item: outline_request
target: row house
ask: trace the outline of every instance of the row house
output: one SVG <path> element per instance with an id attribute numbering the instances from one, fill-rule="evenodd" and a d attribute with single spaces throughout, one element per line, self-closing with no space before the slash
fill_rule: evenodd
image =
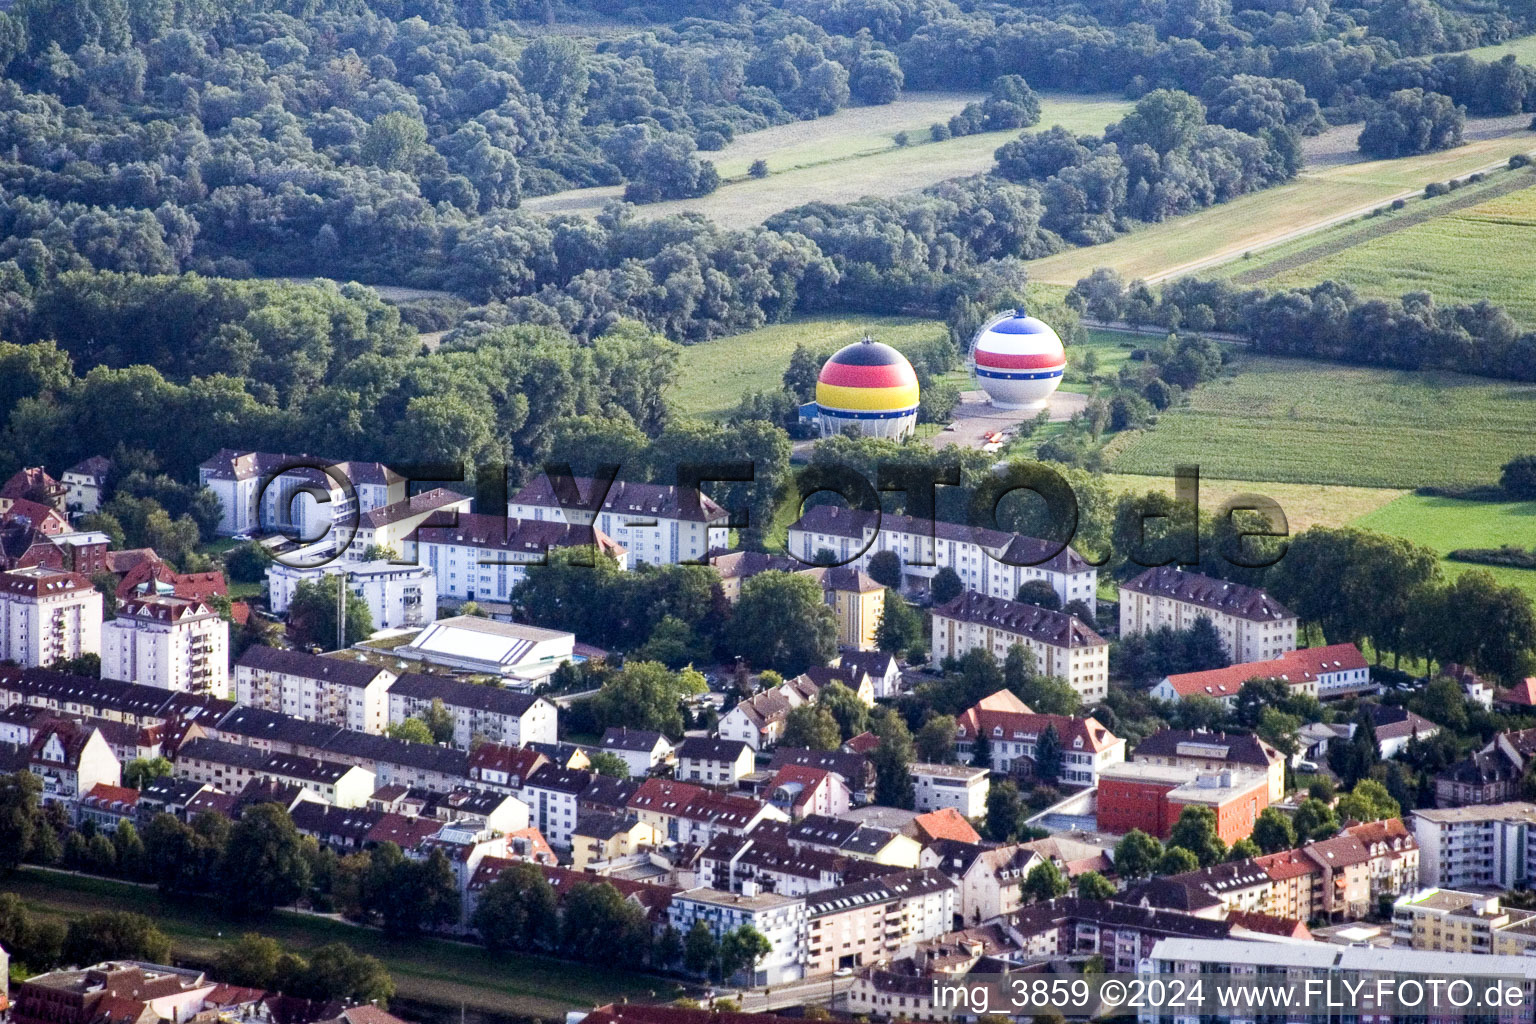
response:
<path id="1" fill-rule="evenodd" d="M 830 550 L 840 565 L 867 571 L 870 558 L 880 551 L 893 551 L 901 560 L 904 584 L 927 584 L 940 569 L 949 568 L 958 575 L 965 589 L 996 597 L 1012 599 L 1024 583 L 1040 579 L 1050 584 L 1064 604 L 1079 599 L 1092 605 L 1097 592 L 1097 569 L 1069 546 L 992 529 L 822 504 L 809 509 L 788 529 L 787 550 L 807 564 L 815 563 L 817 552 Z"/>
<path id="2" fill-rule="evenodd" d="M 140 818 L 138 805 L 140 793 L 138 789 L 105 783 L 98 783 L 81 797 L 76 808 L 76 819 L 77 823 L 92 822 L 97 831 L 114 834 L 123 822 L 137 825 Z"/>
<path id="3" fill-rule="evenodd" d="M 509 499 L 508 517 L 595 528 L 628 551 L 635 564 L 704 563 L 709 552 L 726 543 L 730 520 L 729 512 L 694 488 L 581 477 L 538 475 Z"/>
<path id="4" fill-rule="evenodd" d="M 1208 619 L 1216 630 L 1230 659 L 1235 663 L 1274 659 L 1296 648 L 1297 616 L 1261 589 L 1188 572 L 1174 565 L 1151 568 L 1120 585 L 1119 617 L 1120 635 L 1125 637 L 1167 626 L 1179 631 L 1191 628 L 1199 618 Z"/>
<path id="5" fill-rule="evenodd" d="M 788 816 L 776 807 L 748 796 L 719 792 L 686 782 L 649 778 L 637 788 L 627 803 L 627 808 L 671 841 L 704 847 L 718 834 L 742 835 L 750 831 L 761 821 L 787 821 Z"/>
<path id="6" fill-rule="evenodd" d="M 1015 644 L 1033 654 L 1039 670 L 1046 675 L 1061 678 L 1087 703 L 1103 699 L 1108 689 L 1108 641 L 1071 613 L 968 590 L 932 611 L 932 656 L 937 663 L 951 657 L 958 660 L 974 649 L 986 650 L 1002 662 Z"/>
<path id="7" fill-rule="evenodd" d="M 116 786 L 121 783 L 121 763 L 99 730 L 69 720 L 57 719 L 38 729 L 28 748 L 27 770 L 41 781 L 41 799 L 44 804 L 61 803 L 72 809 L 83 796 L 101 784 Z"/>
<path id="8" fill-rule="evenodd" d="M 820 849 L 892 867 L 918 868 L 921 847 L 917 840 L 901 831 L 847 819 L 814 814 L 788 825 L 768 823 L 758 828 L 767 830 L 764 834 L 781 834 L 791 845 Z"/>
<path id="9" fill-rule="evenodd" d="M 1128 903 L 1061 897 L 1020 908 L 1003 917 L 1000 925 L 1022 954 L 1027 959 L 1102 956 L 1106 973 L 1134 973 L 1142 959 L 1150 954 L 1157 942 L 1170 937 L 1224 939 L 1233 931 L 1230 924 L 1172 910 L 1146 908 Z"/>
<path id="10" fill-rule="evenodd" d="M 527 566 L 545 564 L 550 551 L 560 548 L 583 548 L 615 560 L 623 570 L 629 568 L 629 554 L 624 546 L 602 530 L 583 525 L 466 513 L 441 513 L 429 519 L 408 540 L 402 557 L 435 573 L 438 596 L 452 601 L 509 602 L 513 588 L 526 576 Z M 443 518 L 451 519 L 451 525 L 436 525 Z"/>
<path id="11" fill-rule="evenodd" d="M 297 651 L 252 644 L 236 662 L 235 670 L 236 703 L 310 721 L 361 732 L 384 733 L 389 723 L 389 689 L 396 679 L 395 673 L 372 664 L 343 657 L 324 657 Z"/>
<path id="12" fill-rule="evenodd" d="M 1049 728 L 1054 728 L 1061 745 L 1060 781 L 1069 785 L 1087 786 L 1095 784 L 1103 768 L 1125 761 L 1125 742 L 1092 717 L 1078 718 L 1034 712 L 1010 690 L 1000 690 L 981 701 L 958 717 L 955 742 L 957 759 L 968 764 L 973 760 L 976 743 L 983 742 L 989 751 L 992 771 L 1028 777 L 1033 774 L 1037 740 Z"/>
<path id="13" fill-rule="evenodd" d="M 23 704 L 77 717 L 100 718 L 140 726 L 199 724 L 206 727 L 216 723 L 234 708 L 233 702 L 214 696 L 171 691 L 142 684 L 80 676 L 44 669 L 0 666 L 0 702 L 6 705 Z"/>
<path id="14" fill-rule="evenodd" d="M 453 745 L 466 750 L 474 743 L 483 741 L 512 746 L 557 742 L 557 708 L 546 699 L 492 684 L 474 684 L 447 676 L 407 672 L 389 686 L 387 699 L 389 724 L 396 724 L 420 715 L 439 699 L 452 715 L 454 722 Z"/>
<path id="15" fill-rule="evenodd" d="M 525 780 L 542 766 L 551 762 L 547 756 L 537 750 L 487 742 L 476 746 L 470 751 L 467 762 L 468 779 L 481 786 L 501 791 L 513 792 L 521 789 Z"/>
<path id="16" fill-rule="evenodd" d="M 530 827 L 530 809 L 521 799 L 505 793 L 461 787 L 448 792 L 439 792 L 394 784 L 376 789 L 368 799 L 366 806 L 381 813 L 394 813 L 435 820 L 443 823 L 458 822 L 504 834 L 520 832 Z"/>

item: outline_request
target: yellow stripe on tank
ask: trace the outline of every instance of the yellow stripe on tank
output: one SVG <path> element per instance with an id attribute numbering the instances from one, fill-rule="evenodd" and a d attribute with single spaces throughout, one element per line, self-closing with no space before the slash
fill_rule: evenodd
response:
<path id="1" fill-rule="evenodd" d="M 819 383 L 816 390 L 816 397 L 818 404 L 834 409 L 842 409 L 854 411 L 895 411 L 917 406 L 919 402 L 919 390 L 916 383 L 886 388 L 864 388 L 844 387 Z"/>

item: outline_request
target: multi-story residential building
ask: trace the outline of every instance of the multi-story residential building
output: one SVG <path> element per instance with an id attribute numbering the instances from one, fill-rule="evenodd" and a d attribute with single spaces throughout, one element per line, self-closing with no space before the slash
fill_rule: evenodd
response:
<path id="1" fill-rule="evenodd" d="M 102 626 L 102 673 L 106 676 L 177 691 L 227 698 L 230 692 L 228 665 L 228 623 L 211 605 L 200 600 L 160 595 L 147 595 L 130 599 L 119 606 L 114 619 Z"/>
<path id="2" fill-rule="evenodd" d="M 920 866 L 940 871 L 958 885 L 958 912 L 966 925 L 974 925 L 1017 910 L 1023 902 L 1022 883 L 1031 869 L 1044 861 L 1043 857 L 1019 844 L 988 846 L 945 840 L 939 840 L 920 851 Z"/>
<path id="3" fill-rule="evenodd" d="M 1177 938 L 1159 940 L 1138 970 L 1164 978 L 1181 977 L 1192 983 L 1199 975 L 1221 976 L 1224 983 L 1250 977 L 1272 987 L 1292 982 L 1298 992 L 1308 979 L 1327 979 L 1333 992 L 1361 992 L 1375 990 L 1380 978 L 1435 978 L 1448 988 L 1463 978 L 1472 983 L 1491 976 L 1513 981 L 1521 997 L 1519 1005 L 1489 1012 L 1500 1020 L 1514 1024 L 1533 1020 L 1531 993 L 1536 989 L 1536 959 L 1520 956 L 1477 955 L 1313 942 L 1265 942 Z M 1434 1009 L 1423 998 L 1397 1015 L 1377 1009 L 1373 1019 L 1379 1023 L 1467 1019 L 1465 1007 Z M 1280 1014 L 1222 1009 L 1218 1019 L 1235 1024 L 1254 1024 L 1258 1021 L 1306 1021 L 1322 1008 L 1314 1003 Z M 1161 1024 L 1200 1020 L 1199 1016 L 1175 1014 L 1164 1006 L 1139 1010 L 1141 1024 Z M 1345 1003 L 1340 1015 L 1370 1017 L 1376 1004 L 1352 998 Z"/>
<path id="4" fill-rule="evenodd" d="M 1094 784 L 1105 767 L 1125 760 L 1125 743 L 1095 719 L 1035 713 L 1009 690 L 1001 690 L 987 697 L 958 717 L 956 732 L 957 759 L 968 764 L 973 760 L 975 745 L 984 740 L 994 771 L 1025 776 L 1033 774 L 1037 740 L 1049 728 L 1054 728 L 1061 745 L 1060 782 L 1084 786 Z"/>
<path id="5" fill-rule="evenodd" d="M 272 754 L 265 760 L 258 771 L 258 777 L 296 786 L 315 795 L 327 803 L 342 808 L 364 808 L 376 788 L 376 778 L 373 772 L 356 764 L 288 754 Z"/>
<path id="6" fill-rule="evenodd" d="M 419 527 L 430 522 L 434 525 L 449 526 L 455 523 L 457 515 L 470 513 L 472 498 L 444 488 L 435 488 L 362 513 L 354 533 L 342 558 L 349 562 L 367 562 L 381 557 L 396 558 L 411 549 L 411 539 Z M 384 557 L 382 552 L 394 552 Z"/>
<path id="7" fill-rule="evenodd" d="M 681 934 L 686 935 L 696 922 L 703 921 L 717 940 L 744 926 L 752 928 L 768 940 L 770 952 L 760 959 L 746 980 L 752 986 L 780 985 L 803 977 L 806 957 L 806 902 L 804 898 L 757 892 L 749 885 L 748 891 L 737 893 L 701 888 L 674 893 L 669 909 L 670 924 Z"/>
<path id="8" fill-rule="evenodd" d="M 478 685 L 441 675 L 405 673 L 390 685 L 388 693 L 389 723 L 397 724 L 430 708 L 435 700 L 440 700 L 454 718 L 453 745 L 466 750 L 477 740 L 512 746 L 524 746 L 531 743 L 553 743 L 557 741 L 557 708 L 546 699 L 492 684 Z"/>
<path id="9" fill-rule="evenodd" d="M 468 755 L 468 778 L 480 785 L 503 791 L 516 791 L 521 789 L 524 781 L 540 767 L 551 762 L 543 753 L 529 748 L 521 748 L 504 744 L 486 742 L 475 747 Z"/>
<path id="10" fill-rule="evenodd" d="M 513 588 L 525 577 L 528 565 L 543 564 L 552 550 L 559 548 L 579 548 L 614 559 L 622 569 L 630 566 L 630 554 L 604 530 L 552 520 L 508 519 L 493 515 L 458 513 L 454 525 L 434 525 L 434 519 L 419 527 L 406 543 L 405 559 L 431 569 L 436 574 L 438 594 L 454 601 L 508 602 Z"/>
<path id="11" fill-rule="evenodd" d="M 545 764 L 534 771 L 525 779 L 519 794 L 530 810 L 530 820 L 552 846 L 564 849 L 570 847 L 579 816 L 579 802 L 582 794 L 591 783 L 593 775 L 588 771 Z"/>
<path id="12" fill-rule="evenodd" d="M 987 650 L 1001 662 L 1011 647 L 1019 644 L 1034 655 L 1040 672 L 1063 679 L 1086 701 L 1096 701 L 1107 695 L 1109 642 L 1071 613 L 969 591 L 932 610 L 932 655 L 936 662 L 952 657 L 958 659 L 974 649 Z"/>
<path id="13" fill-rule="evenodd" d="M 755 750 L 763 750 L 777 743 L 782 734 L 790 711 L 806 701 L 804 695 L 795 688 L 785 684 L 764 691 L 742 700 L 719 720 L 717 731 L 721 739 L 742 741 Z"/>
<path id="14" fill-rule="evenodd" d="M 1120 634 L 1125 637 L 1167 625 L 1180 630 L 1191 628 L 1198 618 L 1207 618 L 1216 629 L 1232 662 L 1262 661 L 1275 658 L 1296 648 L 1297 616 L 1260 589 L 1188 572 L 1174 566 L 1162 566 L 1147 570 L 1120 586 Z"/>
<path id="15" fill-rule="evenodd" d="M 85 795 L 101 784 L 116 786 L 121 783 L 121 763 L 98 729 L 68 720 L 56 719 L 48 722 L 37 730 L 29 748 L 28 771 L 42 781 L 41 800 L 46 804 L 61 802 L 72 807 Z"/>
<path id="16" fill-rule="evenodd" d="M 67 490 L 65 498 L 65 510 L 70 513 L 79 514 L 94 513 L 99 509 L 112 465 L 110 459 L 97 455 L 83 460 L 65 471 L 61 481 Z"/>
<path id="17" fill-rule="evenodd" d="M 1536 912 L 1505 907 L 1499 895 L 1430 888 L 1402 895 L 1393 905 L 1393 938 L 1396 945 L 1437 952 L 1515 955 L 1526 956 L 1536 955 Z"/>
<path id="18" fill-rule="evenodd" d="M 741 778 L 755 769 L 754 749 L 744 741 L 704 737 L 686 737 L 676 748 L 677 767 L 674 777 L 678 780 L 711 787 L 735 787 Z"/>
<path id="19" fill-rule="evenodd" d="M 850 855 L 821 848 L 793 844 L 781 835 L 782 829 L 762 826 L 745 835 L 716 834 L 700 853 L 697 865 L 697 884 L 717 890 L 739 892 L 745 887 L 756 886 L 757 890 L 791 896 L 805 896 L 826 891 L 853 881 L 885 873 L 888 869 Z"/>
<path id="20" fill-rule="evenodd" d="M 77 822 L 91 821 L 98 831 L 114 834 L 123 822 L 135 823 L 140 819 L 138 806 L 140 791 L 135 788 L 98 783 L 80 798 L 76 811 Z"/>
<path id="21" fill-rule="evenodd" d="M 674 745 L 659 731 L 632 729 L 621 726 L 607 728 L 599 743 L 600 749 L 616 756 L 625 762 L 631 776 L 645 776 L 658 766 L 675 761 Z"/>
<path id="22" fill-rule="evenodd" d="M 1373 899 L 1384 895 L 1394 897 L 1418 888 L 1419 868 L 1419 847 L 1412 833 L 1400 818 L 1395 817 L 1346 827 L 1343 834 L 1355 838 L 1364 846 L 1370 859 L 1368 868 L 1370 892 Z"/>
<path id="23" fill-rule="evenodd" d="M 8 512 L 18 502 L 32 502 L 60 512 L 66 510 L 67 488 L 49 474 L 40 466 L 22 468 L 0 483 L 0 513 Z"/>
<path id="24" fill-rule="evenodd" d="M 1315 860 L 1298 848 L 1265 855 L 1254 859 L 1253 863 L 1265 871 L 1271 882 L 1267 905 L 1263 912 L 1275 917 L 1294 920 L 1309 921 L 1320 915 L 1322 870 Z"/>
<path id="25" fill-rule="evenodd" d="M 1260 738 L 1251 734 L 1190 730 L 1163 729 L 1142 739 L 1131 753 L 1131 760 L 1135 762 L 1216 770 L 1229 769 L 1235 771 L 1266 773 L 1269 783 L 1269 803 L 1281 801 L 1285 794 L 1285 755 Z"/>
<path id="26" fill-rule="evenodd" d="M 103 597 L 93 587 L 89 579 L 81 574 L 37 566 L 0 573 L 0 660 L 11 661 L 24 667 L 46 666 L 60 659 L 72 659 L 101 652 Z"/>
<path id="27" fill-rule="evenodd" d="M 931 865 L 919 864 L 922 849 L 917 840 L 900 831 L 863 823 L 845 816 L 841 818 L 812 814 L 793 824 L 783 833 L 787 842 L 796 847 L 818 849 L 884 865 L 907 868 Z"/>
<path id="28" fill-rule="evenodd" d="M 610 484 L 587 477 L 552 478 L 541 473 L 509 499 L 509 517 L 593 527 L 627 550 L 634 563 L 665 564 L 692 562 L 703 564 L 709 552 L 725 546 L 730 516 L 726 510 L 695 489 L 614 480 Z"/>
<path id="29" fill-rule="evenodd" d="M 914 783 L 914 809 L 922 813 L 951 807 L 967 819 L 979 819 L 986 814 L 986 800 L 990 787 L 987 769 L 961 764 L 937 764 L 914 762 L 908 767 Z"/>
<path id="30" fill-rule="evenodd" d="M 834 611 L 837 627 L 837 641 L 840 647 L 863 651 L 873 650 L 876 646 L 875 633 L 884 612 L 886 589 L 866 573 L 853 568 L 840 566 L 803 569 L 802 574 L 814 579 L 822 586 L 824 602 Z"/>
<path id="31" fill-rule="evenodd" d="M 311 721 L 362 732 L 383 733 L 389 724 L 389 690 L 396 678 L 395 673 L 367 662 L 343 657 L 325 657 L 253 644 L 240 656 L 235 667 L 235 691 L 237 703 Z"/>
<path id="32" fill-rule="evenodd" d="M 420 627 L 434 620 L 437 614 L 437 576 L 430 568 L 381 560 L 367 562 L 334 561 L 322 566 L 296 567 L 274 562 L 267 570 L 269 605 L 274 614 L 285 615 L 301 583 L 318 584 L 331 576 L 341 576 L 347 588 L 367 604 L 373 629 Z"/>
<path id="33" fill-rule="evenodd" d="M 966 588 L 995 597 L 1013 599 L 1024 582 L 1043 579 L 1053 587 L 1064 604 L 1074 600 L 1094 602 L 1097 585 L 1097 570 L 1072 549 L 1042 540 L 979 527 L 824 505 L 811 508 L 788 530 L 787 550 L 806 563 L 814 563 L 818 551 L 830 550 L 838 562 L 865 571 L 870 557 L 881 551 L 893 551 L 901 559 L 905 582 L 927 582 L 942 568 L 952 568 Z"/>
<path id="34" fill-rule="evenodd" d="M 1360 840 L 1353 836 L 1346 834 L 1329 839 L 1306 843 L 1300 851 L 1319 865 L 1313 911 L 1316 915 L 1333 921 L 1362 919 L 1372 910 L 1372 877 L 1370 852 Z"/>
<path id="35" fill-rule="evenodd" d="M 1162 700 L 1175 701 L 1198 695 L 1218 700 L 1230 706 L 1246 681 L 1254 679 L 1276 679 L 1288 685 L 1293 692 L 1325 700 L 1354 696 L 1375 689 L 1367 662 L 1354 644 L 1337 644 L 1324 647 L 1295 649 L 1268 660 L 1238 663 L 1222 668 L 1170 675 L 1157 683 L 1149 693 Z"/>
<path id="36" fill-rule="evenodd" d="M 224 535 L 288 532 L 309 542 L 320 542 L 331 552 L 344 550 L 363 513 L 406 499 L 406 479 L 377 462 L 336 462 L 311 456 L 237 451 L 222 449 L 199 466 L 199 482 L 219 497 L 223 512 L 217 532 Z M 350 483 L 344 487 L 337 476 Z"/>
<path id="37" fill-rule="evenodd" d="M 1106 972 L 1132 973 L 1159 941 L 1171 937 L 1222 939 L 1230 935 L 1233 927 L 1227 922 L 1167 909 L 1146 908 L 1130 903 L 1062 897 L 1018 908 L 1001 919 L 1001 926 L 1023 956 L 1030 959 L 1102 956 Z"/>
<path id="38" fill-rule="evenodd" d="M 1419 883 L 1425 887 L 1454 889 L 1491 888 L 1506 890 L 1524 886 L 1533 875 L 1530 859 L 1536 852 L 1536 845 L 1529 842 L 1532 827 L 1536 822 L 1536 805 L 1526 801 L 1482 806 L 1413 810 L 1411 823 L 1419 849 Z"/>
<path id="39" fill-rule="evenodd" d="M 935 870 L 919 869 L 890 874 L 845 885 L 819 893 L 806 900 L 805 975 L 810 976 L 828 975 L 839 969 L 862 967 L 910 954 L 918 943 L 934 940 L 951 930 L 957 909 L 957 887 L 951 879 Z"/>
<path id="40" fill-rule="evenodd" d="M 1098 780 L 1097 818 L 1100 829 L 1119 835 L 1135 829 L 1166 839 L 1186 807 L 1205 807 L 1215 812 L 1217 834 L 1228 845 L 1251 834 L 1259 813 L 1269 805 L 1270 782 L 1266 773 L 1226 769 L 1205 770 L 1195 766 L 1170 765 L 1134 761 L 1102 766 Z"/>
<path id="41" fill-rule="evenodd" d="M 1480 750 L 1436 775 L 1436 804 L 1440 807 L 1452 807 L 1473 804 L 1490 804 L 1508 801 L 1518 795 L 1519 783 L 1536 753 L 1536 729 L 1502 731 Z"/>

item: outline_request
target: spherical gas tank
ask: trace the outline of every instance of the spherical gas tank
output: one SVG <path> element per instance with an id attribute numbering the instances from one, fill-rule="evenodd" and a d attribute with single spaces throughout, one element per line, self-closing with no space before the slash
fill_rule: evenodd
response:
<path id="1" fill-rule="evenodd" d="M 972 357 L 979 384 L 997 408 L 1033 410 L 1043 408 L 1061 383 L 1066 363 L 1064 348 L 1055 331 L 1047 324 L 1020 309 L 992 319 L 977 333 L 972 348 Z"/>

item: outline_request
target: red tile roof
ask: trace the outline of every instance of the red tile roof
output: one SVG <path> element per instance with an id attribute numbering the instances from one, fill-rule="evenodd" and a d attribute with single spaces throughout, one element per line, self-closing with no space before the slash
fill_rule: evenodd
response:
<path id="1" fill-rule="evenodd" d="M 1081 739 L 1085 749 L 1097 752 L 1107 749 L 1120 741 L 1111 731 L 1093 718 L 1073 718 L 1060 715 L 1035 713 L 1009 690 L 1001 690 L 985 698 L 958 717 L 956 738 L 965 739 L 984 731 L 990 739 L 1000 728 L 1002 737 L 1011 737 L 1015 732 L 1036 737 L 1050 725 L 1054 725 L 1059 736 L 1068 749 L 1072 749 L 1075 741 Z"/>
<path id="2" fill-rule="evenodd" d="M 919 815 L 913 821 L 913 825 L 919 830 L 919 838 L 925 843 L 940 839 L 948 839 L 966 843 L 981 843 L 981 837 L 960 812 L 951 806 Z"/>
<path id="3" fill-rule="evenodd" d="M 1497 694 L 1496 701 L 1501 703 L 1528 706 L 1536 705 L 1536 676 L 1530 676 L 1508 689 Z"/>
<path id="4" fill-rule="evenodd" d="M 1281 881 L 1317 873 L 1319 869 L 1318 865 L 1298 849 L 1291 849 L 1255 858 L 1253 862 L 1263 868 L 1273 881 Z"/>
<path id="5" fill-rule="evenodd" d="M 1222 698 L 1236 695 L 1247 680 L 1273 678 L 1280 679 L 1292 685 L 1314 682 L 1320 674 L 1365 669 L 1369 665 L 1354 644 L 1336 644 L 1323 647 L 1298 649 L 1271 660 L 1236 664 L 1223 668 L 1171 675 L 1167 681 L 1181 697 L 1200 695 Z"/>

